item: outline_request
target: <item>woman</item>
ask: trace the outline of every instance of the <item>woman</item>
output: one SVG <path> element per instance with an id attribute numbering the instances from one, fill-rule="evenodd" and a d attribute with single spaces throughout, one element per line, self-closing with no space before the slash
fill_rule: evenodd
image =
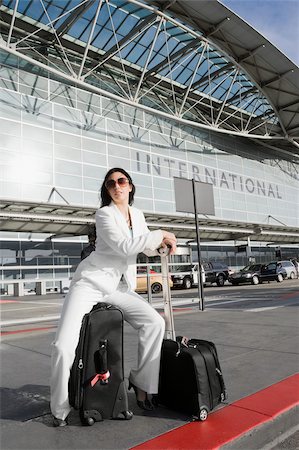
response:
<path id="1" fill-rule="evenodd" d="M 108 171 L 101 188 L 102 207 L 96 212 L 96 249 L 80 263 L 75 273 L 67 296 L 64 303 L 60 321 L 53 347 L 52 357 L 51 396 L 51 408 L 54 426 L 67 426 L 67 417 L 71 409 L 68 400 L 68 380 L 78 341 L 82 319 L 99 301 L 104 301 L 121 308 L 126 321 L 138 330 L 139 341 L 138 346 L 138 367 L 130 372 L 128 388 L 133 387 L 136 395 L 137 403 L 142 409 L 153 409 L 147 397 L 148 393 L 157 394 L 161 345 L 164 334 L 164 321 L 152 306 L 134 292 L 136 285 L 136 258 L 138 253 L 143 252 L 149 256 L 157 254 L 157 248 L 169 246 L 171 255 L 176 251 L 176 238 L 173 234 L 163 230 L 148 231 L 143 213 L 130 205 L 133 203 L 135 187 L 129 174 L 121 168 L 115 168 Z"/>

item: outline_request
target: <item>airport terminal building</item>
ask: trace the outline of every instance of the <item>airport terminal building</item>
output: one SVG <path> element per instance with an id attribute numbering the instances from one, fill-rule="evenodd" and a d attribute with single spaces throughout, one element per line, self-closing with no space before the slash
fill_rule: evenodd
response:
<path id="1" fill-rule="evenodd" d="M 163 227 L 175 232 L 183 243 L 196 237 L 193 214 L 177 212 L 174 191 L 174 176 L 213 184 L 215 216 L 199 215 L 199 225 L 204 259 L 222 259 L 233 266 L 243 265 L 248 255 L 236 255 L 235 246 L 250 243 L 253 257 L 262 262 L 273 259 L 276 247 L 282 248 L 284 258 L 299 258 L 299 157 L 299 69 L 265 38 L 216 0 L 203 1 L 127 0 L 4 0 L 0 6 L 1 18 L 0 114 L 1 124 L 0 222 L 1 228 L 0 268 L 2 280 L 41 277 L 56 279 L 70 277 L 79 259 L 88 226 L 93 223 L 95 210 L 99 207 L 99 190 L 105 173 L 112 167 L 122 167 L 130 173 L 136 186 L 135 205 L 144 211 L 151 229 Z"/>

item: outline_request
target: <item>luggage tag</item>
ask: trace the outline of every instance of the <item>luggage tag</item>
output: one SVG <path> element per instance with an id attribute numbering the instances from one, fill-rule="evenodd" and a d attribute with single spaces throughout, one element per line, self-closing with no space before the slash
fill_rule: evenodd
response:
<path id="1" fill-rule="evenodd" d="M 108 341 L 106 340 L 100 340 L 99 343 L 99 350 L 96 352 L 95 357 L 95 364 L 97 372 L 95 376 L 92 379 L 90 383 L 92 387 L 93 387 L 99 380 L 102 385 L 108 384 L 108 380 L 110 376 L 110 373 L 108 369 L 107 358 L 107 351 Z"/>

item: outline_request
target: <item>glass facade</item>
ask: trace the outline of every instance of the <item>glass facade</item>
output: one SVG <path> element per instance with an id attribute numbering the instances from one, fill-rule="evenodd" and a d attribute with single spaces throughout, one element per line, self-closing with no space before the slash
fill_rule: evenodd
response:
<path id="1" fill-rule="evenodd" d="M 215 218 L 260 223 L 265 223 L 270 216 L 289 226 L 298 226 L 298 167 L 280 154 L 246 139 L 189 127 L 139 110 L 46 77 L 15 68 L 2 66 L 0 73 L 1 164 L 0 185 L 1 198 L 47 202 L 53 186 L 71 204 L 95 207 L 99 206 L 98 191 L 107 168 L 115 166 L 123 167 L 130 172 L 137 187 L 136 206 L 151 212 L 175 212 L 173 177 L 182 177 L 212 183 L 214 187 Z M 64 202 L 56 192 L 51 197 L 52 202 Z"/>
<path id="2" fill-rule="evenodd" d="M 214 187 L 215 218 L 227 220 L 263 224 L 271 217 L 288 226 L 299 227 L 298 200 L 298 166 L 279 153 L 247 139 L 190 127 L 140 110 L 69 85 L 37 69 L 5 55 L 5 64 L 0 67 L 0 118 L 1 122 L 0 143 L 1 164 L 0 171 L 0 197 L 7 200 L 64 203 L 63 197 L 69 204 L 97 208 L 99 204 L 98 192 L 107 169 L 114 167 L 121 167 L 129 171 L 136 186 L 135 205 L 145 211 L 157 213 L 175 213 L 175 205 L 173 177 L 182 177 L 212 183 Z M 44 238 L 34 242 L 16 235 L 10 240 L 7 233 L 1 235 L 1 279 L 52 278 L 54 286 L 56 279 L 69 278 L 80 259 L 80 255 L 84 242 L 53 242 Z M 202 246 L 203 260 L 224 260 L 231 266 L 242 266 L 247 262 L 231 248 Z M 256 250 L 257 262 L 274 258 L 274 251 L 264 256 L 260 246 Z M 289 256 L 298 257 L 298 249 Z"/>

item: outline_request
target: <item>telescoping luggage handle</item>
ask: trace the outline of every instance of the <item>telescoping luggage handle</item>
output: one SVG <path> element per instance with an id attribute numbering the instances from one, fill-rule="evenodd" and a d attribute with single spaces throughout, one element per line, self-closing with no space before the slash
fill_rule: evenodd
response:
<path id="1" fill-rule="evenodd" d="M 96 361 L 97 371 L 96 375 L 92 378 L 90 383 L 92 387 L 93 387 L 99 380 L 101 384 L 107 384 L 110 376 L 110 373 L 108 369 L 107 353 L 107 349 L 108 341 L 106 340 L 100 340 L 99 343 L 99 348 L 97 352 L 96 353 Z"/>
<path id="2" fill-rule="evenodd" d="M 162 284 L 163 290 L 164 313 L 165 315 L 165 338 L 175 340 L 175 335 L 173 315 L 170 289 L 169 282 L 169 275 L 168 260 L 169 248 L 168 247 L 164 248 L 161 248 L 157 251 L 160 253 L 161 259 Z"/>

